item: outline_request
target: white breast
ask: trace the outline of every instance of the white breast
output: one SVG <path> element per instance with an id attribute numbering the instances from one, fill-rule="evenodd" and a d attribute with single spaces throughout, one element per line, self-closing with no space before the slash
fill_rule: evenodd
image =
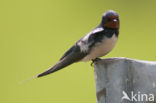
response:
<path id="1" fill-rule="evenodd" d="M 117 41 L 117 38 L 115 34 L 110 38 L 105 37 L 102 41 L 102 42 L 95 44 L 95 45 L 92 49 L 90 53 L 91 54 L 89 54 L 85 57 L 84 57 L 82 61 L 86 61 L 85 62 L 96 58 L 99 57 L 103 56 L 110 52 L 113 48 L 115 45 Z"/>

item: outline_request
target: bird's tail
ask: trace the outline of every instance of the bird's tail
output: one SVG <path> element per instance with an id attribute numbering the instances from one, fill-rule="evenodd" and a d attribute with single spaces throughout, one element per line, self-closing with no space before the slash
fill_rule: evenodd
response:
<path id="1" fill-rule="evenodd" d="M 37 76 L 37 77 L 41 77 L 46 75 L 57 71 L 71 64 L 79 61 L 84 57 L 86 56 L 86 53 L 83 53 L 79 51 L 74 50 L 76 51 L 74 51 L 69 53 L 67 52 L 68 55 L 64 56 L 62 57 L 64 58 L 62 58 L 52 67 L 46 71 L 38 75 Z"/>
<path id="2" fill-rule="evenodd" d="M 61 60 L 53 66 L 51 68 L 44 72 L 38 75 L 37 76 L 37 77 L 41 77 L 49 74 L 57 71 L 64 68 L 65 67 L 73 63 L 74 62 L 70 62 L 65 60 Z"/>

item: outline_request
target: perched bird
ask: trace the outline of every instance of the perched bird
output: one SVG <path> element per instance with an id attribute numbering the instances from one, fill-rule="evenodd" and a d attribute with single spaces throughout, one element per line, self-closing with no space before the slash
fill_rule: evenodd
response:
<path id="1" fill-rule="evenodd" d="M 71 64 L 76 62 L 83 61 L 85 62 L 91 60 L 94 62 L 97 58 L 105 55 L 111 51 L 115 45 L 118 39 L 119 29 L 119 18 L 118 14 L 114 11 L 113 10 L 109 10 L 103 14 L 102 17 L 101 23 L 94 29 L 78 41 L 68 50 L 56 64 L 46 71 L 38 75 L 37 77 L 41 77 L 48 74 L 55 72 Z"/>

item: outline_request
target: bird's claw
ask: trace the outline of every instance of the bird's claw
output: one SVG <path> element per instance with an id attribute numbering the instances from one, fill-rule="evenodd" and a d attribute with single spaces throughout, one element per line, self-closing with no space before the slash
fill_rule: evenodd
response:
<path id="1" fill-rule="evenodd" d="M 93 67 L 93 64 L 102 59 L 98 58 L 94 58 L 96 59 L 92 59 L 91 67 L 92 65 Z"/>
<path id="2" fill-rule="evenodd" d="M 91 66 L 92 66 L 92 68 L 94 63 L 92 59 Z"/>

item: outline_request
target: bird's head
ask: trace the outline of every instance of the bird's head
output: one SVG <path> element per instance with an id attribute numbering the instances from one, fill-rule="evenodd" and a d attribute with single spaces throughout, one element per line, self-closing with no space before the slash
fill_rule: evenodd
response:
<path id="1" fill-rule="evenodd" d="M 119 27 L 119 18 L 118 14 L 114 11 L 113 10 L 109 10 L 102 15 L 102 19 L 101 23 L 103 27 L 105 27 L 113 29 L 118 29 Z"/>

